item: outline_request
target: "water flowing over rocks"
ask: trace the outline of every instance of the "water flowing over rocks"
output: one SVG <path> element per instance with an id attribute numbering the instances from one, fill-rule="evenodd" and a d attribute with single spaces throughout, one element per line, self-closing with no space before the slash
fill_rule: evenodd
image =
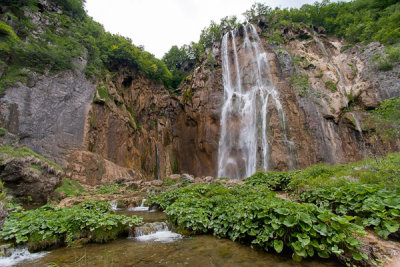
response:
<path id="1" fill-rule="evenodd" d="M 268 127 L 267 116 L 271 103 L 278 115 L 281 129 L 274 129 L 282 132 L 283 140 L 288 146 L 285 117 L 277 90 L 272 79 L 267 55 L 260 46 L 261 42 L 254 26 L 250 25 L 249 29 L 244 26 L 244 43 L 238 48 L 236 44 L 236 31 L 232 31 L 224 35 L 222 42 L 222 54 L 224 89 L 224 103 L 221 114 L 221 133 L 218 153 L 218 177 L 228 177 L 232 179 L 238 179 L 251 176 L 256 170 L 261 168 L 267 171 L 269 163 L 269 155 L 268 132 L 272 132 Z M 228 41 L 231 42 L 231 48 L 228 47 Z M 290 149 L 286 154 L 290 156 Z"/>

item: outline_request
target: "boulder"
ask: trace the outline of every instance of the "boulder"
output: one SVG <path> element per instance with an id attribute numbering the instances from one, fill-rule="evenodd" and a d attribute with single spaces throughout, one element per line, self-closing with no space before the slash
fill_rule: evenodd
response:
<path id="1" fill-rule="evenodd" d="M 185 182 L 193 183 L 195 181 L 193 176 L 185 173 L 181 175 L 181 179 L 182 183 L 187 183 Z"/>
<path id="2" fill-rule="evenodd" d="M 150 183 L 154 186 L 162 186 L 163 185 L 163 181 L 161 180 L 154 180 Z"/>
<path id="3" fill-rule="evenodd" d="M 181 175 L 177 174 L 173 174 L 169 176 L 168 175 L 168 179 L 175 181 L 179 181 L 181 177 Z"/>
<path id="4" fill-rule="evenodd" d="M 13 157 L 4 159 L 4 155 L 2 155 L 2 162 L 0 168 L 0 177 L 3 182 L 8 194 L 14 196 L 22 202 L 25 203 L 32 203 L 44 204 L 48 202 L 53 194 L 54 190 L 62 184 L 62 173 L 46 162 L 38 158 L 32 156 L 30 157 Z"/>

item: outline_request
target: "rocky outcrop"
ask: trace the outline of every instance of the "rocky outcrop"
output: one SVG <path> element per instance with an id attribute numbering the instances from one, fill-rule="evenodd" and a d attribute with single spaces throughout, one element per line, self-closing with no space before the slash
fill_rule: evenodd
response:
<path id="1" fill-rule="evenodd" d="M 15 87 L 9 88 L 0 101 L 1 124 L 10 132 L 17 135 L 21 144 L 25 144 L 38 153 L 56 162 L 64 167 L 67 165 L 67 155 L 71 149 L 81 148 L 84 140 L 85 127 L 87 116 L 93 96 L 95 85 L 86 78 L 82 68 L 87 64 L 84 60 L 79 62 L 81 69 L 75 72 L 70 71 L 64 72 L 54 75 L 41 75 L 31 74 L 26 85 L 22 83 Z"/>
<path id="2" fill-rule="evenodd" d="M 141 173 L 130 168 L 126 168 L 107 160 L 99 155 L 88 151 L 77 150 L 70 153 L 67 159 L 68 163 L 68 167 L 66 175 L 72 179 L 84 184 L 91 186 L 94 186 L 102 184 L 109 184 L 118 179 L 124 179 L 127 181 L 132 181 L 143 180 L 145 177 Z"/>
<path id="3" fill-rule="evenodd" d="M 33 203 L 44 204 L 49 201 L 55 189 L 61 185 L 62 172 L 48 163 L 34 156 L 22 157 L 8 157 L 5 153 L 0 156 L 1 163 L 0 168 L 0 178 L 3 182 L 8 194 L 12 195 L 22 202 L 31 204 Z"/>

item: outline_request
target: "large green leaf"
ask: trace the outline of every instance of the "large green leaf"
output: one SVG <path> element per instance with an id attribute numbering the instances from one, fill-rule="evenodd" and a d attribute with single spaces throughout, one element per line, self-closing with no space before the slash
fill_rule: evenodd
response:
<path id="1" fill-rule="evenodd" d="M 284 225 L 288 227 L 293 227 L 297 222 L 296 217 L 292 215 L 288 215 L 290 216 L 287 216 L 283 222 Z"/>
<path id="2" fill-rule="evenodd" d="M 274 240 L 274 248 L 277 253 L 280 253 L 283 249 L 283 241 L 281 240 Z"/>

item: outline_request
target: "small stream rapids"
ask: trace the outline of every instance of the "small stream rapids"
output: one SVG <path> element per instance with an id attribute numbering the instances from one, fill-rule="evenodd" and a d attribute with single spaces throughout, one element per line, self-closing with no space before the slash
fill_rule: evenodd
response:
<path id="1" fill-rule="evenodd" d="M 243 38 L 237 29 L 226 33 L 223 37 L 221 51 L 224 93 L 224 100 L 221 115 L 221 132 L 218 153 L 218 172 L 217 177 L 227 177 L 231 179 L 238 179 L 251 176 L 258 169 L 268 170 L 269 159 L 268 130 L 268 110 L 270 105 L 274 106 L 279 116 L 281 129 L 284 133 L 283 141 L 290 146 L 286 133 L 285 115 L 279 98 L 279 94 L 272 80 L 269 62 L 267 54 L 264 50 L 254 25 L 244 26 Z"/>
<path id="2" fill-rule="evenodd" d="M 142 199 L 141 205 L 137 207 L 134 207 L 127 210 L 131 211 L 149 211 L 149 207 L 147 206 L 145 206 L 145 202 L 148 200 L 144 198 L 145 199 Z"/>
<path id="3" fill-rule="evenodd" d="M 135 228 L 134 237 L 136 240 L 144 242 L 148 242 L 149 241 L 166 243 L 173 242 L 179 240 L 183 238 L 183 236 L 177 233 L 172 232 L 169 228 L 168 223 L 164 222 L 154 222 L 152 223 L 147 223 L 141 226 Z M 130 238 L 134 238 L 131 235 Z"/>
<path id="4" fill-rule="evenodd" d="M 49 253 L 49 252 L 30 253 L 27 248 L 23 247 L 19 248 L 11 249 L 11 255 L 8 257 L 0 257 L 0 266 L 13 266 L 21 262 L 26 261 L 34 260 L 43 257 Z"/>

